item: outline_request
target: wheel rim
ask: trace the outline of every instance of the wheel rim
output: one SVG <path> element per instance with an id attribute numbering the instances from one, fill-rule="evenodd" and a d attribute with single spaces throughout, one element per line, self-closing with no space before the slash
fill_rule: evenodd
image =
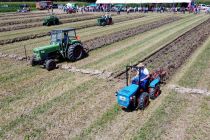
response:
<path id="1" fill-rule="evenodd" d="M 159 91 L 158 89 L 155 93 L 155 97 L 157 97 L 159 95 Z"/>
<path id="2" fill-rule="evenodd" d="M 157 87 L 157 88 L 154 95 L 155 95 L 156 98 L 159 94 L 159 87 Z"/>

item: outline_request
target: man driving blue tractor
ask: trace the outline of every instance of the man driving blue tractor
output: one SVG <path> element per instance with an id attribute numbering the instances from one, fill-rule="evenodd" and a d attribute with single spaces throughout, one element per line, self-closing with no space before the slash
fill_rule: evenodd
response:
<path id="1" fill-rule="evenodd" d="M 148 81 L 150 76 L 149 73 L 148 69 L 147 69 L 143 63 L 140 63 L 136 66 L 138 67 L 142 70 L 140 70 L 140 74 L 139 75 L 139 71 L 138 70 L 134 68 L 133 70 L 136 72 L 136 76 L 132 78 L 131 83 L 134 84 L 138 84 L 140 82 L 140 85 L 145 91 L 147 87 L 145 86 L 147 85 L 149 81 Z M 140 78 L 138 77 L 140 76 Z M 140 81 L 138 80 L 140 79 Z"/>
<path id="2" fill-rule="evenodd" d="M 130 109 L 132 110 L 133 108 L 138 109 L 144 109 L 148 106 L 149 102 L 149 98 L 152 99 L 156 99 L 154 98 L 158 97 L 161 92 L 160 87 L 161 80 L 164 75 L 163 76 L 164 72 L 162 69 L 157 70 L 151 73 L 149 73 L 148 69 L 145 67 L 143 63 L 141 63 L 136 66 L 126 66 L 126 86 L 125 86 L 118 91 L 116 92 L 117 100 L 118 104 L 124 109 Z M 132 77 L 134 73 L 135 76 L 130 80 L 132 81 L 129 80 L 131 75 Z"/>

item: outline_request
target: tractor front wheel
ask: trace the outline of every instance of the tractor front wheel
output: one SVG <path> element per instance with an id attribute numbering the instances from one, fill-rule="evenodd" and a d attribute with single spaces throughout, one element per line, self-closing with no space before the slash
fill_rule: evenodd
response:
<path id="1" fill-rule="evenodd" d="M 71 61 L 76 61 L 82 58 L 84 53 L 83 47 L 80 43 L 77 43 L 70 45 L 68 49 L 68 59 Z"/>
<path id="2" fill-rule="evenodd" d="M 141 95 L 139 97 L 138 102 L 138 106 L 140 110 L 142 110 L 146 108 L 148 106 L 149 102 L 149 94 L 145 92 L 141 93 Z"/>
<path id="3" fill-rule="evenodd" d="M 56 62 L 52 59 L 50 59 L 46 61 L 46 65 L 45 66 L 48 71 L 50 71 L 56 68 Z"/>
<path id="4" fill-rule="evenodd" d="M 106 22 L 102 22 L 101 25 L 101 26 L 105 26 L 106 24 Z"/>

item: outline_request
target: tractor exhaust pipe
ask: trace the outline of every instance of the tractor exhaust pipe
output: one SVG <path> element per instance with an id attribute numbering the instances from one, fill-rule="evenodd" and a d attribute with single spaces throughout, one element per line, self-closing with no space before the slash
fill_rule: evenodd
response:
<path id="1" fill-rule="evenodd" d="M 25 56 L 27 62 L 28 57 L 27 56 L 26 47 L 24 45 Z"/>

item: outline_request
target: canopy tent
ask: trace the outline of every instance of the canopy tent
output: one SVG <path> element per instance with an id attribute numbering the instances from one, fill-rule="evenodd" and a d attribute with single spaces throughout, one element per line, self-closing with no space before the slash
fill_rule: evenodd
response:
<path id="1" fill-rule="evenodd" d="M 96 3 L 91 3 L 87 6 L 94 7 L 98 6 L 97 5 Z"/>
<path id="2" fill-rule="evenodd" d="M 189 3 L 192 1 L 190 0 L 97 0 L 96 3 L 99 4 L 134 4 L 149 3 Z"/>

